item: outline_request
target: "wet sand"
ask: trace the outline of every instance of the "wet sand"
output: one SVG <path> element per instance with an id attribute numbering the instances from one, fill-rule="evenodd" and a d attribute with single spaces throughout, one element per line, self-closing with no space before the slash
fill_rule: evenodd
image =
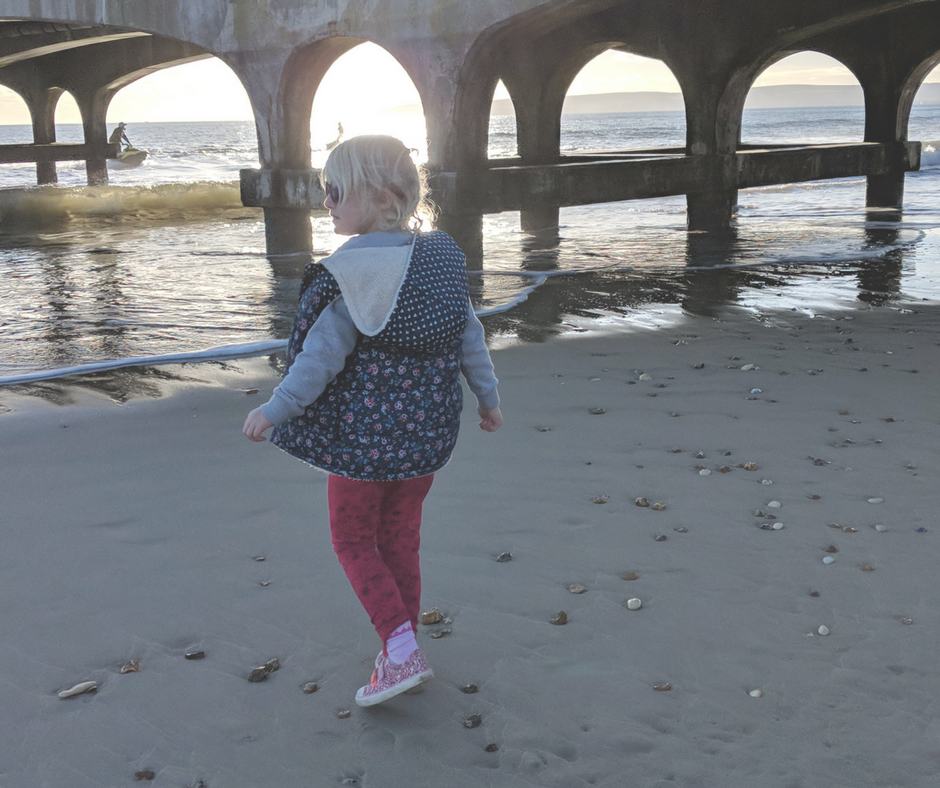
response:
<path id="1" fill-rule="evenodd" d="M 129 784 L 150 769 L 154 786 L 467 786 L 619 786 L 718 788 L 934 785 L 940 745 L 940 674 L 935 670 L 940 591 L 936 577 L 940 310 L 933 305 L 814 316 L 790 311 L 762 317 L 729 312 L 651 331 L 584 333 L 495 352 L 506 426 L 493 436 L 478 430 L 469 406 L 454 461 L 438 475 L 425 508 L 423 608 L 438 607 L 452 623 L 423 628 L 418 639 L 438 677 L 420 694 L 361 710 L 352 701 L 380 645 L 329 548 L 324 477 L 270 446 L 250 444 L 239 432 L 245 413 L 265 398 L 278 378 L 266 359 L 161 369 L 136 393 L 114 382 L 109 398 L 74 383 L 49 384 L 43 400 L 0 389 L 1 594 L 3 611 L 0 783 L 79 788 Z M 62 701 L 56 693 L 87 679 L 100 682 L 97 692 Z M 282 668 L 258 684 L 246 681 L 251 669 L 276 656 Z M 141 672 L 119 672 L 132 659 L 140 660 Z M 548 623 L 561 610 L 568 615 L 564 627 Z"/>

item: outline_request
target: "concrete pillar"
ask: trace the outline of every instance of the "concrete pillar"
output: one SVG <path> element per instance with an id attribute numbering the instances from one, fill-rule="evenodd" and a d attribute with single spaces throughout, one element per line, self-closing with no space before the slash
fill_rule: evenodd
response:
<path id="1" fill-rule="evenodd" d="M 54 115 L 57 102 L 63 91 L 58 87 L 33 90 L 26 98 L 31 117 L 34 143 L 41 144 L 55 143 L 56 137 Z M 36 163 L 37 181 L 38 185 L 57 184 L 57 167 L 55 161 L 41 161 Z"/>
<path id="2" fill-rule="evenodd" d="M 451 213 L 439 215 L 436 223 L 437 228 L 451 235 L 464 252 L 466 256 L 466 265 L 469 270 L 482 270 L 483 264 L 483 214 L 461 214 Z"/>
<path id="3" fill-rule="evenodd" d="M 115 91 L 109 88 L 90 85 L 80 90 L 75 88 L 71 91 L 79 108 L 82 118 L 85 145 L 105 146 L 108 140 L 106 117 L 107 106 Z M 103 154 L 90 155 L 86 160 L 86 177 L 88 186 L 100 186 L 109 184 L 107 161 Z"/>

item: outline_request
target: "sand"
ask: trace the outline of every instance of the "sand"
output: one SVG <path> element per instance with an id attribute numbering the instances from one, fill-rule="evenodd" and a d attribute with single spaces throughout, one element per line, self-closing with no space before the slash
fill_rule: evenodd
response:
<path id="1" fill-rule="evenodd" d="M 936 582 L 939 308 L 925 305 L 823 315 L 723 313 L 649 331 L 595 330 L 495 352 L 506 425 L 492 436 L 477 429 L 469 406 L 454 461 L 438 475 L 425 509 L 423 609 L 439 608 L 453 623 L 422 628 L 418 639 L 438 677 L 422 693 L 367 710 L 355 707 L 353 693 L 368 678 L 379 643 L 329 548 L 324 477 L 267 444 L 251 445 L 239 432 L 245 413 L 264 399 L 278 378 L 268 359 L 162 369 L 112 383 L 114 401 L 72 381 L 41 386 L 45 400 L 0 389 L 2 672 L 0 786 L 78 788 L 135 784 L 135 773 L 153 771 L 152 786 L 260 787 L 327 786 L 621 786 L 711 788 L 935 786 L 940 754 L 940 671 L 936 670 L 940 585 Z M 246 681 L 250 669 L 276 656 L 282 667 L 259 684 Z M 56 693 L 86 679 L 101 683 L 97 692 L 62 701 Z M 666 508 L 637 507 L 638 496 Z M 568 625 L 548 623 L 562 609 Z M 119 672 L 133 658 L 141 672 Z"/>

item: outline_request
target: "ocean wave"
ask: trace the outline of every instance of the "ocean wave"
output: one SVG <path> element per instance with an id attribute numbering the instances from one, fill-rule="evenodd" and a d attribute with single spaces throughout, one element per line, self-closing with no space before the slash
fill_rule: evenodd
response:
<path id="1" fill-rule="evenodd" d="M 940 167 L 940 150 L 937 149 L 940 144 L 940 140 L 934 140 L 923 143 L 921 155 L 921 169 L 929 168 Z"/>
<path id="2" fill-rule="evenodd" d="M 172 183 L 149 186 L 110 186 L 61 188 L 54 186 L 0 189 L 0 231 L 8 231 L 15 227 L 39 227 L 77 220 L 109 218 L 132 219 L 136 222 L 183 218 L 187 220 L 218 219 L 219 212 L 232 210 L 249 211 L 241 203 L 238 182 L 220 182 L 203 181 L 188 183 Z"/>
<path id="3" fill-rule="evenodd" d="M 94 373 L 129 367 L 162 365 L 173 363 L 215 361 L 277 352 L 285 349 L 287 344 L 285 339 L 216 347 L 208 350 L 120 359 L 46 370 L 30 373 L 0 377 L 0 386 L 16 385 L 64 377 Z"/>

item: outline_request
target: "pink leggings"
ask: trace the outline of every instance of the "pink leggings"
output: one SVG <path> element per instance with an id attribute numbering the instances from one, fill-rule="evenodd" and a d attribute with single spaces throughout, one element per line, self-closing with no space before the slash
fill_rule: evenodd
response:
<path id="1" fill-rule="evenodd" d="M 360 481 L 330 474 L 328 481 L 328 503 L 333 548 L 354 590 L 384 644 L 396 628 L 409 620 L 417 632 L 421 587 L 419 555 L 422 504 L 433 482 L 433 475 L 398 481 Z"/>

